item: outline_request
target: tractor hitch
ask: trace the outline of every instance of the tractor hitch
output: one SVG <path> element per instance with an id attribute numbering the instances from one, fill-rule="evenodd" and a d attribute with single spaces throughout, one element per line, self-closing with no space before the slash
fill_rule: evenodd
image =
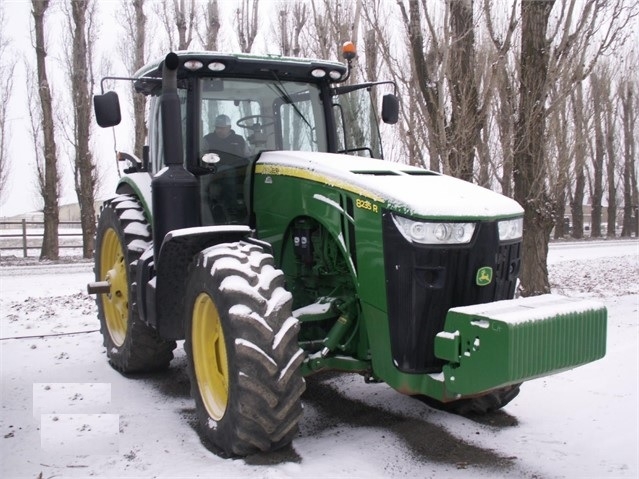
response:
<path id="1" fill-rule="evenodd" d="M 106 281 L 100 281 L 96 282 L 92 282 L 87 284 L 87 288 L 88 294 L 109 294 L 111 291 L 111 286 L 110 282 Z"/>

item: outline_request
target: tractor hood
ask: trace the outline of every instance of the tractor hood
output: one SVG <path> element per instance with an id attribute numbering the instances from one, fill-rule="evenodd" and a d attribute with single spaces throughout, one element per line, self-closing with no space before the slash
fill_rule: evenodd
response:
<path id="1" fill-rule="evenodd" d="M 516 201 L 482 187 L 451 177 L 417 167 L 380 160 L 327 153 L 280 151 L 271 151 L 262 153 L 256 165 L 256 174 L 290 176 L 321 183 L 348 191 L 382 204 L 386 207 L 406 215 L 429 218 L 493 219 L 523 215 L 523 209 Z"/>

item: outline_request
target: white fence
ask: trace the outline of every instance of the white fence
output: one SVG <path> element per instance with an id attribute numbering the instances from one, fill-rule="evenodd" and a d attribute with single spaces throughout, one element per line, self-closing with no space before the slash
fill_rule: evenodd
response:
<path id="1" fill-rule="evenodd" d="M 44 232 L 44 223 L 40 221 L 29 221 L 24 219 L 21 221 L 0 221 L 0 255 L 4 256 L 8 255 L 28 257 L 30 250 L 32 255 L 38 255 L 34 251 L 41 251 L 42 243 Z M 80 222 L 60 222 L 58 227 L 59 249 L 67 254 L 82 254 L 82 248 L 83 246 L 81 224 Z"/>

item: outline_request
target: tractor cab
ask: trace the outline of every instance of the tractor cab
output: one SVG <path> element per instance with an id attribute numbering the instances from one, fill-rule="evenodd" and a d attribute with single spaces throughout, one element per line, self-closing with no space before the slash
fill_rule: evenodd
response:
<path id="1" fill-rule="evenodd" d="M 380 88 L 395 88 L 391 82 L 338 85 L 349 78 L 352 52 L 347 52 L 348 67 L 342 63 L 275 56 L 233 55 L 213 53 L 179 52 L 177 70 L 177 94 L 180 106 L 178 118 L 162 118 L 162 74 L 164 59 L 140 69 L 133 77 L 136 90 L 150 98 L 150 109 L 148 158 L 139 165 L 154 176 L 166 166 L 165 141 L 175 141 L 176 134 L 182 133 L 183 167 L 197 178 L 199 193 L 200 225 L 249 224 L 251 208 L 250 187 L 252 169 L 263 151 L 287 151 L 342 153 L 379 159 L 383 158 L 376 105 Z M 395 94 L 387 93 L 381 102 L 381 117 L 387 124 L 397 121 L 398 102 Z M 111 94 L 96 96 L 96 115 L 100 117 L 115 108 L 99 107 L 103 99 Z M 98 123 L 103 126 L 110 121 L 98 118 Z"/>

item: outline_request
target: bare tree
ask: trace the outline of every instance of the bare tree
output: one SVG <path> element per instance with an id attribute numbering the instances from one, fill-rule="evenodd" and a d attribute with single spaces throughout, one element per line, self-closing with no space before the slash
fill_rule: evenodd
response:
<path id="1" fill-rule="evenodd" d="M 42 130 L 42 109 L 39 103 L 39 97 L 37 79 L 37 73 L 25 57 L 24 63 L 26 75 L 26 88 L 29 124 L 28 125 L 28 132 L 33 150 L 35 168 L 36 172 L 35 183 L 35 187 L 38 195 L 44 198 L 45 180 L 45 173 L 44 150 Z"/>
<path id="2" fill-rule="evenodd" d="M 521 8 L 522 24 L 520 64 L 519 109 L 515 130 L 514 171 L 514 197 L 525 208 L 524 219 L 523 257 L 521 271 L 522 295 L 528 296 L 551 292 L 548 280 L 547 259 L 549 234 L 554 224 L 553 202 L 548 194 L 546 182 L 544 141 L 546 116 L 544 110 L 547 94 L 547 77 L 550 45 L 546 37 L 550 14 L 555 0 L 542 0 L 536 1 L 522 0 Z"/>
<path id="3" fill-rule="evenodd" d="M 622 107 L 623 143 L 624 148 L 623 151 L 624 162 L 623 175 L 623 197 L 624 201 L 623 216 L 623 222 L 621 236 L 629 236 L 633 233 L 637 234 L 637 199 L 636 156 L 635 134 L 637 122 L 637 111 L 636 86 L 632 81 L 627 81 L 622 84 L 620 95 L 620 99 Z"/>
<path id="4" fill-rule="evenodd" d="M 92 92 L 94 83 L 91 61 L 95 36 L 93 31 L 96 5 L 94 0 L 70 0 L 66 13 L 71 37 L 71 44 L 66 53 L 71 97 L 73 108 L 73 131 L 70 137 L 74 152 L 73 172 L 75 189 L 79 205 L 83 239 L 83 256 L 90 259 L 93 255 L 96 224 L 95 205 L 97 184 L 96 166 L 90 149 Z"/>
<path id="5" fill-rule="evenodd" d="M 490 0 L 484 0 L 483 9 L 483 17 L 486 23 L 486 29 L 494 49 L 494 56 L 490 57 L 492 87 L 496 90 L 492 98 L 495 120 L 498 131 L 498 140 L 499 148 L 493 152 L 493 157 L 501 157 L 501 175 L 497 174 L 503 195 L 512 197 L 514 142 L 514 121 L 517 105 L 517 98 L 516 77 L 512 73 L 508 60 L 508 54 L 512 49 L 516 30 L 519 23 L 517 15 L 517 2 L 512 2 L 510 13 L 506 18 L 505 28 L 503 32 L 498 32 L 492 15 Z"/>
<path id="6" fill-rule="evenodd" d="M 124 0 L 122 11 L 125 19 L 124 23 L 126 32 L 121 49 L 129 72 L 132 73 L 143 67 L 146 62 L 146 32 L 147 18 L 144 11 L 145 0 Z M 146 98 L 144 95 L 136 94 L 132 86 L 131 91 L 133 103 L 134 125 L 134 154 L 141 158 L 143 155 L 143 148 L 146 142 L 147 128 L 145 120 Z"/>
<path id="7" fill-rule="evenodd" d="M 307 23 L 309 15 L 308 14 L 307 4 L 300 2 L 291 3 L 287 2 L 280 6 L 278 13 L 278 22 L 274 22 L 275 32 L 275 36 L 279 44 L 280 50 L 284 56 L 299 56 L 301 51 L 300 38 L 302 31 Z"/>
<path id="8" fill-rule="evenodd" d="M 571 80 L 563 82 L 563 95 L 568 95 L 572 92 L 576 83 L 583 81 L 590 75 L 602 56 L 623 45 L 632 29 L 627 28 L 639 12 L 639 7 L 636 3 L 625 0 L 591 0 L 587 2 L 581 2 L 577 0 L 561 0 L 558 4 L 557 19 L 552 30 L 549 31 L 549 37 L 555 43 L 548 60 L 548 77 L 551 81 L 564 77 Z M 562 95 L 556 95 L 556 99 L 560 100 Z M 522 0 L 523 4 L 531 0 Z M 551 103 L 549 109 L 554 108 Z"/>
<path id="9" fill-rule="evenodd" d="M 608 194 L 607 199 L 608 204 L 607 211 L 608 220 L 607 237 L 616 237 L 617 215 L 617 185 L 616 176 L 617 156 L 616 151 L 615 132 L 617 129 L 617 119 L 618 115 L 612 100 L 605 103 L 605 135 L 607 160 L 606 165 Z"/>
<path id="10" fill-rule="evenodd" d="M 571 171 L 575 154 L 575 143 L 572 139 L 574 122 L 572 118 L 570 106 L 568 99 L 564 98 L 563 104 L 549 112 L 547 130 L 549 138 L 547 156 L 554 157 L 556 161 L 553 166 L 548 168 L 549 178 L 554 178 L 554 186 L 552 190 L 552 196 L 555 200 L 555 211 L 556 219 L 554 233 L 555 239 L 559 239 L 569 234 L 565 221 L 568 198 L 572 198 L 571 189 Z M 554 96 L 560 88 L 557 84 L 552 84 L 550 88 L 550 97 Z"/>
<path id="11" fill-rule="evenodd" d="M 8 118 L 7 118 L 9 103 L 13 90 L 14 63 L 8 60 L 11 56 L 9 50 L 9 40 L 6 36 L 5 29 L 0 32 L 0 205 L 7 196 L 7 180 L 9 176 L 10 166 L 10 158 L 8 154 L 9 132 Z M 0 5 L 0 24 L 5 25 L 5 19 L 4 4 Z"/>
<path id="12" fill-rule="evenodd" d="M 204 20 L 199 26 L 197 33 L 200 40 L 206 50 L 213 51 L 218 51 L 218 37 L 221 24 L 218 0 L 208 0 L 206 4 L 203 8 L 203 14 L 202 16 Z"/>
<path id="13" fill-rule="evenodd" d="M 53 106 L 50 85 L 48 80 L 45 60 L 47 55 L 45 41 L 45 15 L 49 5 L 49 0 L 32 0 L 32 15 L 34 19 L 36 61 L 37 66 L 38 88 L 42 113 L 42 129 L 44 149 L 44 183 L 42 193 L 44 204 L 43 210 L 44 218 L 44 227 L 43 240 L 40 258 L 55 260 L 59 258 L 58 228 L 59 222 L 59 179 L 54 129 Z"/>
<path id="14" fill-rule="evenodd" d="M 379 59 L 377 46 L 379 42 L 377 37 L 376 30 L 372 28 L 367 28 L 364 35 L 365 73 L 366 80 L 371 81 L 377 81 L 379 76 Z M 382 151 L 379 139 L 376 135 L 372 135 L 370 140 L 373 151 Z M 368 122 L 372 125 L 377 123 L 377 113 L 373 107 L 369 112 Z M 372 103 L 376 107 L 379 103 L 379 97 L 377 90 L 373 89 L 370 94 Z M 355 20 L 360 24 L 360 17 Z"/>
<path id="15" fill-rule="evenodd" d="M 604 160 L 606 148 L 605 139 L 605 126 L 606 128 L 605 113 L 606 104 L 610 101 L 608 92 L 610 83 L 612 80 L 610 73 L 609 68 L 602 66 L 598 66 L 593 72 L 590 77 L 591 89 L 591 95 L 593 110 L 593 124 L 595 132 L 594 139 L 594 151 L 592 175 L 591 202 L 592 208 L 591 237 L 600 237 L 602 233 L 602 217 L 603 209 L 602 205 L 603 195 Z"/>
<path id="16" fill-rule="evenodd" d="M 575 91 L 571 94 L 573 117 L 575 125 L 575 144 L 574 167 L 574 190 L 571 201 L 571 210 L 573 222 L 572 233 L 572 237 L 578 239 L 583 238 L 584 228 L 584 220 L 583 207 L 585 195 L 585 160 L 587 152 L 586 145 L 587 123 L 584 117 L 583 83 L 578 81 Z"/>
<path id="17" fill-rule="evenodd" d="M 308 54 L 326 59 L 336 59 L 340 54 L 339 47 L 346 41 L 358 42 L 359 23 L 361 16 L 361 0 L 356 0 L 347 4 L 339 0 L 311 0 L 310 25 L 308 47 Z M 356 78 L 357 74 L 356 69 L 351 78 Z"/>
<path id="18" fill-rule="evenodd" d="M 473 14 L 473 0 L 447 0 L 450 11 L 451 36 L 449 62 L 446 74 L 448 81 L 451 98 L 451 111 L 449 127 L 447 133 L 448 164 L 452 175 L 467 181 L 472 181 L 475 155 L 475 151 L 483 124 L 483 114 L 479 109 L 478 89 L 475 74 L 476 65 L 475 52 L 475 42 Z"/>
<path id="19" fill-rule="evenodd" d="M 258 14 L 259 0 L 242 0 L 239 7 L 235 10 L 235 25 L 241 52 L 246 53 L 250 53 L 252 49 L 253 43 L 256 37 L 258 29 Z"/>
<path id="20" fill-rule="evenodd" d="M 496 66 L 500 57 L 484 50 L 478 58 L 475 31 L 475 5 L 473 0 L 447 0 L 443 7 L 417 0 L 396 0 L 407 33 L 413 72 L 419 88 L 415 103 L 424 105 L 428 135 L 427 146 L 430 158 L 430 169 L 443 171 L 468 181 L 473 181 L 476 151 L 484 160 L 479 172 L 482 184 L 490 183 L 488 176 L 489 162 L 488 143 L 490 139 L 488 133 L 482 134 L 486 124 L 493 94 L 493 76 L 499 72 L 500 68 L 488 69 L 477 60 L 491 58 Z"/>
<path id="21" fill-rule="evenodd" d="M 188 49 L 193 39 L 193 35 L 196 29 L 196 17 L 195 0 L 165 0 L 156 5 L 155 11 L 165 28 L 169 41 L 169 50 L 184 50 Z"/>
<path id="22" fill-rule="evenodd" d="M 358 61 L 352 64 L 348 82 L 355 83 L 361 80 L 364 75 L 368 81 L 374 81 L 377 76 L 377 67 L 374 63 L 377 51 L 373 38 L 375 34 L 370 28 L 368 32 L 359 33 L 362 22 L 362 12 L 363 0 L 358 0 L 345 7 L 344 3 L 338 0 L 312 0 L 311 5 L 309 36 L 309 54 L 323 58 L 334 58 L 342 54 L 338 47 L 349 41 L 362 45 L 358 50 Z M 360 95 L 364 92 L 350 94 L 339 97 L 340 113 L 344 121 L 344 148 L 347 149 L 354 145 L 367 145 L 371 147 L 371 151 L 379 151 L 379 142 L 375 135 L 371 135 L 371 129 L 365 127 L 366 124 L 373 125 L 376 121 L 376 112 L 363 107 Z M 376 105 L 376 98 L 375 91 L 371 91 L 372 102 Z"/>
<path id="23" fill-rule="evenodd" d="M 414 75 L 421 97 L 419 102 L 424 104 L 427 115 L 427 124 L 429 131 L 429 143 L 430 169 L 440 171 L 440 165 L 446 163 L 447 153 L 446 129 L 448 128 L 444 105 L 444 78 L 441 74 L 441 65 L 445 62 L 444 55 L 448 53 L 448 48 L 440 42 L 448 39 L 445 37 L 441 40 L 437 39 L 442 35 L 436 34 L 434 26 L 426 4 L 422 5 L 423 13 L 419 6 L 423 4 L 418 0 L 408 0 L 408 11 L 402 0 L 397 0 L 403 22 L 407 33 Z M 430 43 L 425 42 L 422 17 L 426 23 L 426 29 L 430 36 Z"/>
<path id="24" fill-rule="evenodd" d="M 547 111 L 550 115 L 555 108 L 560 108 L 565 96 L 569 95 L 573 101 L 575 150 L 574 159 L 574 193 L 571 198 L 571 207 L 573 218 L 573 236 L 577 238 L 583 237 L 583 208 L 586 180 L 590 187 L 590 198 L 592 202 L 591 235 L 596 236 L 600 235 L 602 210 L 601 201 L 603 194 L 603 167 L 604 143 L 600 117 L 597 111 L 599 105 L 584 100 L 582 83 L 591 75 L 601 58 L 609 51 L 616 47 L 623 45 L 626 37 L 624 31 L 627 24 L 637 13 L 637 7 L 628 7 L 624 0 L 609 2 L 597 0 L 583 4 L 574 0 L 562 0 L 557 6 L 557 20 L 550 32 L 550 37 L 553 41 L 553 46 L 549 61 L 548 74 L 548 84 L 559 85 L 549 102 Z M 564 219 L 557 215 L 558 222 Z M 593 119 L 586 119 L 593 114 Z"/>
<path id="25" fill-rule="evenodd" d="M 431 164 L 428 163 L 428 151 L 433 142 L 429 141 L 430 130 L 427 126 L 428 116 L 424 102 L 411 101 L 420 95 L 415 69 L 411 58 L 403 53 L 405 50 L 403 42 L 396 42 L 388 41 L 393 35 L 392 26 L 388 20 L 395 12 L 382 0 L 366 2 L 362 10 L 362 14 L 367 30 L 367 39 L 366 60 L 368 65 L 370 55 L 371 40 L 376 39 L 377 52 L 374 56 L 379 56 L 378 68 L 384 68 L 383 76 L 389 76 L 399 87 L 405 102 L 404 107 L 400 109 L 400 121 L 395 125 L 386 139 L 385 152 L 393 149 L 397 150 L 397 157 L 406 159 L 410 164 L 438 170 L 439 166 L 436 155 L 431 157 Z M 376 72 L 375 77 L 379 78 L 380 73 Z"/>
<path id="26" fill-rule="evenodd" d="M 556 109 L 565 107 L 565 99 L 577 90 L 577 85 L 587 79 L 601 57 L 623 42 L 628 23 L 636 14 L 637 8 L 624 0 L 608 2 L 597 0 L 585 3 L 574 0 L 547 1 L 520 0 L 521 44 L 519 58 L 511 58 L 506 64 L 509 77 L 519 82 L 519 93 L 513 141 L 514 161 L 514 196 L 525 208 L 523 260 L 521 273 L 523 294 L 532 295 L 549 291 L 546 262 L 549 233 L 556 219 L 564 221 L 556 214 L 560 209 L 556 203 L 564 198 L 562 185 L 565 180 L 560 158 L 553 158 L 550 154 L 551 140 L 557 143 L 557 151 L 570 151 L 570 147 L 560 147 L 558 136 L 547 134 L 546 122 Z M 513 24 L 512 19 L 504 35 L 490 35 L 496 45 L 504 44 Z M 489 2 L 485 1 L 484 19 L 496 18 L 487 14 Z M 555 178 L 548 174 L 554 171 L 559 173 Z"/>
<path id="27" fill-rule="evenodd" d="M 191 44 L 195 27 L 195 9 L 194 0 L 187 1 L 183 0 L 173 0 L 173 7 L 175 15 L 176 28 L 178 32 L 178 39 L 177 50 L 186 50 Z"/>

